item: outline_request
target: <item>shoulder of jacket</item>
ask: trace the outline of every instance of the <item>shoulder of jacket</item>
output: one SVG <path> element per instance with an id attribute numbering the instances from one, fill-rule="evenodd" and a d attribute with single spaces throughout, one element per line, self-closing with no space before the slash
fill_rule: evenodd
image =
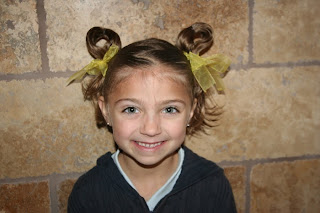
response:
<path id="1" fill-rule="evenodd" d="M 206 173 L 206 171 L 211 174 L 214 173 L 223 173 L 223 169 L 215 163 L 202 157 L 195 153 L 191 150 L 186 147 L 183 147 L 185 151 L 184 168 L 185 169 L 192 171 L 197 172 L 201 171 L 202 174 Z"/>
<path id="2" fill-rule="evenodd" d="M 109 164 L 113 163 L 109 160 L 112 160 L 110 151 L 102 156 L 97 160 L 97 165 L 92 168 L 88 171 L 79 177 L 74 186 L 74 189 L 86 188 L 87 187 L 91 188 L 93 184 L 95 184 L 101 182 L 102 178 L 105 178 L 106 175 L 105 174 L 108 169 L 111 165 Z"/>

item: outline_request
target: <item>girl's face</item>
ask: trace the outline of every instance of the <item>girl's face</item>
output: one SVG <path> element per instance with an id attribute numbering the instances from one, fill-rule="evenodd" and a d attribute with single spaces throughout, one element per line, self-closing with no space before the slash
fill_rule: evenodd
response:
<path id="1" fill-rule="evenodd" d="M 129 157 L 144 166 L 153 166 L 175 155 L 177 150 L 185 140 L 187 125 L 193 115 L 195 103 L 191 98 L 188 91 L 182 83 L 178 83 L 167 77 L 172 68 L 162 65 L 158 66 L 150 66 L 146 68 L 137 68 L 131 71 L 135 73 L 129 77 L 118 85 L 109 96 L 107 102 L 100 98 L 99 105 L 104 116 L 107 122 L 112 126 L 114 139 L 125 157 Z"/>

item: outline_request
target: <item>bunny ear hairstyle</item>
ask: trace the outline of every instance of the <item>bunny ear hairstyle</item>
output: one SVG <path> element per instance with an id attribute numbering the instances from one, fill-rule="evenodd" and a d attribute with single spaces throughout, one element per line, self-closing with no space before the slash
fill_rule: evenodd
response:
<path id="1" fill-rule="evenodd" d="M 221 75 L 226 72 L 231 63 L 231 60 L 227 57 L 221 54 L 216 54 L 205 58 L 191 52 L 188 53 L 184 52 L 184 54 L 190 62 L 191 66 L 191 69 L 198 83 L 204 92 L 206 92 L 210 87 L 215 86 L 218 92 L 220 92 L 224 90 L 224 86 L 223 82 L 221 78 Z"/>
<path id="2" fill-rule="evenodd" d="M 101 74 L 104 76 L 105 76 L 108 68 L 108 62 L 116 55 L 119 50 L 119 47 L 116 45 L 112 44 L 109 49 L 105 54 L 103 58 L 104 59 L 96 59 L 92 60 L 89 64 L 79 71 L 75 73 L 67 80 L 67 84 L 70 84 L 72 81 L 77 80 L 81 80 L 86 74 L 93 75 L 97 75 Z"/>

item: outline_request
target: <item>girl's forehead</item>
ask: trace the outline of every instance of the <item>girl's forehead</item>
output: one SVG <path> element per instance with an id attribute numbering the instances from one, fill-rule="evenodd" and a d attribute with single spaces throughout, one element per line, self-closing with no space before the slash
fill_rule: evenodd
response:
<path id="1" fill-rule="evenodd" d="M 186 86 L 187 82 L 186 78 L 180 73 L 183 71 L 178 71 L 171 67 L 166 65 L 158 64 L 156 65 L 151 65 L 133 68 L 131 67 L 127 67 L 122 69 L 118 71 L 118 81 L 117 87 L 122 84 L 128 83 L 133 78 L 137 81 L 143 81 L 141 82 L 148 81 L 154 81 L 152 80 L 162 81 L 165 85 L 165 82 L 172 81 L 180 85 L 182 85 Z"/>
<path id="2" fill-rule="evenodd" d="M 170 72 L 171 67 L 155 66 L 140 68 L 135 68 L 132 70 L 127 70 L 130 74 L 126 76 L 123 80 L 118 83 L 110 95 L 113 99 L 122 96 L 131 96 L 140 97 L 147 96 L 157 98 L 161 96 L 176 97 L 181 97 L 185 99 L 191 99 L 189 90 L 186 86 L 182 81 L 182 80 L 176 77 L 178 75 L 171 71 Z"/>
<path id="3" fill-rule="evenodd" d="M 143 74 L 147 75 L 151 74 L 155 76 L 172 75 L 176 74 L 177 70 L 168 65 L 160 64 L 154 64 L 152 65 L 144 65 L 136 67 L 126 67 L 120 70 L 120 72 L 126 72 L 132 74 Z"/>
<path id="4" fill-rule="evenodd" d="M 177 79 L 176 79 L 174 74 L 170 72 L 164 71 L 156 71 L 153 69 L 143 68 L 145 69 L 140 69 L 135 71 L 131 73 L 118 84 L 117 87 L 130 86 L 135 86 L 148 87 L 157 85 L 161 85 L 165 86 L 166 85 L 170 85 L 176 87 L 183 87 L 184 85 Z"/>

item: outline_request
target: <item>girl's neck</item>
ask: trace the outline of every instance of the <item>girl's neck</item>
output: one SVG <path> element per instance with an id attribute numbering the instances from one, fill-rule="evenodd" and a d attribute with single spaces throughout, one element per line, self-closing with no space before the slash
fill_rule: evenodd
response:
<path id="1" fill-rule="evenodd" d="M 130 157 L 122 153 L 119 153 L 118 159 L 121 166 L 123 170 L 133 184 L 140 195 L 146 199 L 144 200 L 149 200 L 153 194 L 163 186 L 176 170 L 178 166 L 179 161 L 179 157 L 178 150 L 171 155 L 166 158 L 157 165 L 149 166 L 145 166 L 140 164 L 134 160 Z"/>

